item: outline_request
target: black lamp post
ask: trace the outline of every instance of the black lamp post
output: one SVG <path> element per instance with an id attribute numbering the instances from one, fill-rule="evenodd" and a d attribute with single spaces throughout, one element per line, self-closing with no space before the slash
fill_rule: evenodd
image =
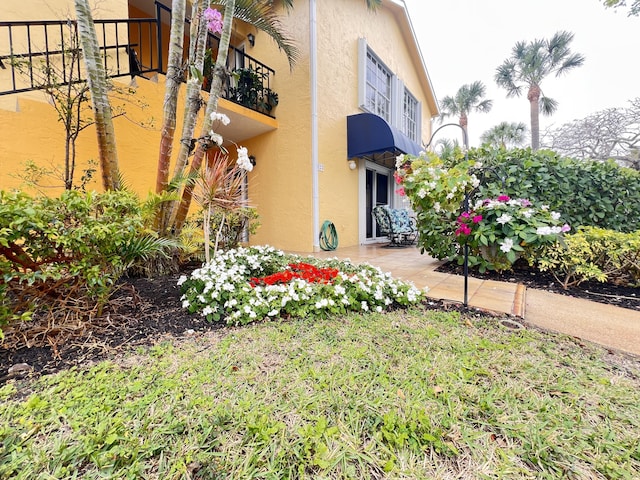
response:
<path id="1" fill-rule="evenodd" d="M 464 276 L 464 285 L 463 304 L 465 308 L 468 307 L 468 265 L 469 249 L 468 244 L 465 240 L 464 249 L 463 274 Z M 465 161 L 468 161 L 468 136 L 466 130 L 460 125 L 456 123 L 449 123 L 441 126 L 435 130 L 431 136 L 429 141 L 425 146 L 425 150 L 429 148 L 436 134 L 442 129 L 449 126 L 454 126 L 460 128 L 462 131 L 463 140 L 465 152 Z M 469 204 L 470 192 L 465 192 L 463 207 L 464 212 L 469 213 Z"/>

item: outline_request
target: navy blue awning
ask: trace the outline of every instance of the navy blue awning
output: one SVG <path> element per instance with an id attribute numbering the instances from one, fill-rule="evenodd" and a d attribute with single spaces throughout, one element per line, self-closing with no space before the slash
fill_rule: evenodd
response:
<path id="1" fill-rule="evenodd" d="M 347 117 L 348 159 L 364 157 L 373 159 L 377 157 L 390 158 L 402 154 L 418 155 L 422 149 L 420 145 L 410 139 L 398 129 L 390 125 L 382 118 L 377 115 L 369 113 L 354 114 Z"/>

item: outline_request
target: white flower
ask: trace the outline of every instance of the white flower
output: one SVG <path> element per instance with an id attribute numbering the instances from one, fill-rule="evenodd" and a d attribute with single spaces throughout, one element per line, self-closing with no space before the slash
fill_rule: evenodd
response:
<path id="1" fill-rule="evenodd" d="M 512 220 L 512 216 L 506 213 L 503 213 L 501 216 L 496 219 L 497 222 L 504 225 L 505 224 Z"/>
<path id="2" fill-rule="evenodd" d="M 532 214 L 533 214 L 533 210 L 531 209 L 526 209 L 528 210 L 524 210 L 522 213 L 525 218 L 531 218 Z"/>
<path id="3" fill-rule="evenodd" d="M 541 208 L 541 210 L 546 211 L 549 209 L 549 205 L 542 205 Z"/>
<path id="4" fill-rule="evenodd" d="M 190 306 L 190 302 L 187 300 L 183 300 L 182 304 L 182 308 L 188 308 Z"/>
<path id="5" fill-rule="evenodd" d="M 541 235 L 549 235 L 553 232 L 551 232 L 551 228 L 548 226 L 544 226 L 542 227 L 538 227 L 536 231 L 536 234 Z"/>
<path id="6" fill-rule="evenodd" d="M 248 152 L 246 147 L 239 147 L 237 150 L 238 156 L 237 163 L 240 168 L 247 171 L 252 171 L 253 165 L 250 160 L 248 156 Z"/>
<path id="7" fill-rule="evenodd" d="M 551 218 L 554 220 L 559 220 L 561 215 L 559 212 L 552 211 L 551 214 Z"/>
<path id="8" fill-rule="evenodd" d="M 500 244 L 500 250 L 506 253 L 510 252 L 512 248 L 514 243 L 512 239 L 508 238 L 507 238 L 502 242 Z"/>
<path id="9" fill-rule="evenodd" d="M 421 198 L 423 198 L 427 195 L 427 191 L 423 188 L 421 188 L 418 192 L 418 196 Z"/>
<path id="10" fill-rule="evenodd" d="M 223 113 L 213 112 L 210 116 L 212 122 L 219 121 L 224 125 L 229 125 L 230 121 L 229 117 Z"/>
<path id="11" fill-rule="evenodd" d="M 441 210 L 441 206 L 439 202 L 435 202 L 434 205 L 434 209 L 436 213 L 439 213 Z"/>
<path id="12" fill-rule="evenodd" d="M 451 200 L 449 199 L 453 199 L 454 195 L 454 194 L 455 193 L 451 192 L 446 195 L 446 199 Z"/>
<path id="13" fill-rule="evenodd" d="M 398 169 L 405 163 L 405 155 L 403 154 L 396 156 L 396 160 L 395 164 L 397 170 Z"/>
<path id="14" fill-rule="evenodd" d="M 184 275 L 182 275 L 178 280 L 177 284 L 178 286 L 182 285 L 186 280 L 187 282 L 187 277 Z"/>
<path id="15" fill-rule="evenodd" d="M 369 309 L 369 307 L 366 301 L 362 301 L 361 303 L 361 307 L 363 311 L 368 311 Z"/>
<path id="16" fill-rule="evenodd" d="M 220 146 L 223 144 L 223 137 L 219 134 L 215 133 L 212 129 L 210 132 L 210 137 L 212 142 Z"/>

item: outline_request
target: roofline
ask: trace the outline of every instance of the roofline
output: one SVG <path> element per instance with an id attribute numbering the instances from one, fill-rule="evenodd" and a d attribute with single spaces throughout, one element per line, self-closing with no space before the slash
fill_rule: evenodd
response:
<path id="1" fill-rule="evenodd" d="M 431 94 L 432 98 L 432 102 L 430 102 L 430 106 L 433 113 L 432 118 L 440 115 L 439 103 L 427 68 L 421 50 L 406 4 L 404 0 L 383 0 L 383 4 L 391 7 L 392 9 L 401 10 L 403 14 L 411 35 L 411 42 L 415 48 L 415 52 L 413 52 L 422 67 L 424 76 L 421 76 L 421 80 L 425 81 L 428 90 Z"/>

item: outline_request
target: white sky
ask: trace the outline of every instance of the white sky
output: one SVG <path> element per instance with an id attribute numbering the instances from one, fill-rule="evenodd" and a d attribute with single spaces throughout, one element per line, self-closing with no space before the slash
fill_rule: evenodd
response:
<path id="1" fill-rule="evenodd" d="M 493 107 L 490 113 L 470 113 L 468 127 L 471 146 L 478 146 L 480 134 L 502 121 L 523 122 L 529 127 L 529 103 L 525 96 L 506 99 L 506 90 L 498 87 L 494 80 L 495 69 L 510 56 L 512 47 L 520 40 L 528 42 L 537 38 L 549 39 L 556 31 L 565 30 L 575 33 L 570 50 L 583 54 L 586 59 L 583 65 L 558 78 L 552 75 L 541 84 L 544 93 L 559 102 L 558 111 L 551 117 L 540 116 L 541 132 L 552 124 L 556 126 L 607 108 L 627 106 L 627 101 L 640 96 L 640 17 L 627 17 L 625 10 L 606 9 L 599 0 L 405 0 L 438 101 L 448 95 L 454 95 L 461 86 L 477 80 L 482 81 L 488 90 L 485 98 L 493 100 Z M 453 126 L 438 132 L 438 138 L 444 137 L 461 139 L 461 134 Z M 457 122 L 457 118 L 450 117 L 446 120 Z"/>

